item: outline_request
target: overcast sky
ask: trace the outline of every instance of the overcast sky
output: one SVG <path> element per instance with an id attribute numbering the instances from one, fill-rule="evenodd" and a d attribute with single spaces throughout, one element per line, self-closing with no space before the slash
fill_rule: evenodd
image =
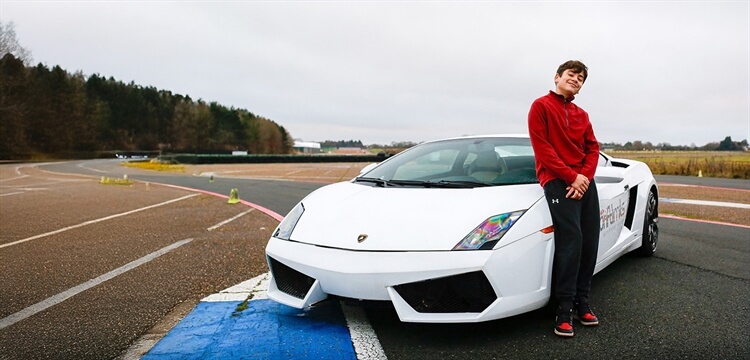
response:
<path id="1" fill-rule="evenodd" d="M 729 137 L 736 141 L 750 138 L 750 1 L 665 2 L 637 1 L 536 2 L 496 1 L 387 2 L 323 1 L 310 2 L 194 1 L 45 2 L 1 0 L 0 22 L 13 22 L 20 44 L 30 51 L 35 64 L 59 65 L 65 70 L 105 76 L 250 111 L 283 125 L 295 138 L 311 141 L 360 139 L 366 144 L 389 144 L 394 141 L 421 141 L 454 136 L 489 133 L 526 133 L 528 108 L 533 100 L 553 89 L 556 66 L 569 59 L 579 59 L 589 66 L 589 77 L 575 101 L 588 112 L 600 142 L 646 141 L 679 145 L 702 145 Z"/>

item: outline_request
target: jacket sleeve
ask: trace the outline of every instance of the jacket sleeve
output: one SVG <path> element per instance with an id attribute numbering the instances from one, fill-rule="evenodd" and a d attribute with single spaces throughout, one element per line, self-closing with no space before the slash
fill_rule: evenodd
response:
<path id="1" fill-rule="evenodd" d="M 528 117 L 528 126 L 530 139 L 535 155 L 535 159 L 538 165 L 544 168 L 558 178 L 563 180 L 567 184 L 573 183 L 577 177 L 577 173 L 565 164 L 559 157 L 549 139 L 547 128 L 548 125 L 544 107 L 539 101 L 535 101 L 532 105 Z"/>
<path id="2" fill-rule="evenodd" d="M 599 143 L 594 134 L 592 125 L 588 119 L 588 114 L 587 117 L 588 126 L 584 134 L 584 148 L 585 154 L 584 161 L 581 173 L 590 180 L 594 178 L 600 155 L 599 153 L 600 149 Z"/>

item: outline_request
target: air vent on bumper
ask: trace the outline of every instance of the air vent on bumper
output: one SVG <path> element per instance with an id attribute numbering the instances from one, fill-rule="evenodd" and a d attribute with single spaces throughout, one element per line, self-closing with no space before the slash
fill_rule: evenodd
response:
<path id="1" fill-rule="evenodd" d="M 451 313 L 482 312 L 498 298 L 487 278 L 482 271 L 468 273 L 394 286 L 394 288 L 403 299 L 416 311 L 422 313 Z"/>
<path id="2" fill-rule="evenodd" d="M 268 257 L 269 261 L 269 266 L 278 288 L 282 292 L 299 299 L 304 299 L 307 294 L 316 280 L 279 262 L 271 257 Z"/>

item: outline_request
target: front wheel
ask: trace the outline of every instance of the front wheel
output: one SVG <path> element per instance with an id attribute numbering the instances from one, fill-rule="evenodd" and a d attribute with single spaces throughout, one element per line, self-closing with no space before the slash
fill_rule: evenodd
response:
<path id="1" fill-rule="evenodd" d="M 644 223 L 642 241 L 641 247 L 638 250 L 639 254 L 646 257 L 651 256 L 655 253 L 658 243 L 658 235 L 659 231 L 658 226 L 658 201 L 657 196 L 654 190 L 650 190 L 649 193 L 646 206 L 646 211 L 644 219 Z"/>

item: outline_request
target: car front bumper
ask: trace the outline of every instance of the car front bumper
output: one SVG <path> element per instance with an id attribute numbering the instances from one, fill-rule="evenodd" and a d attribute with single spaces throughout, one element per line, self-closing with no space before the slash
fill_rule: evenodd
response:
<path id="1" fill-rule="evenodd" d="M 407 322 L 477 322 L 507 317 L 540 308 L 548 302 L 553 246 L 552 236 L 538 232 L 496 250 L 454 251 L 365 252 L 321 247 L 302 243 L 271 238 L 266 249 L 272 279 L 268 291 L 269 298 L 296 308 L 308 307 L 327 298 L 328 294 L 362 300 L 383 300 L 392 302 L 401 320 Z"/>

